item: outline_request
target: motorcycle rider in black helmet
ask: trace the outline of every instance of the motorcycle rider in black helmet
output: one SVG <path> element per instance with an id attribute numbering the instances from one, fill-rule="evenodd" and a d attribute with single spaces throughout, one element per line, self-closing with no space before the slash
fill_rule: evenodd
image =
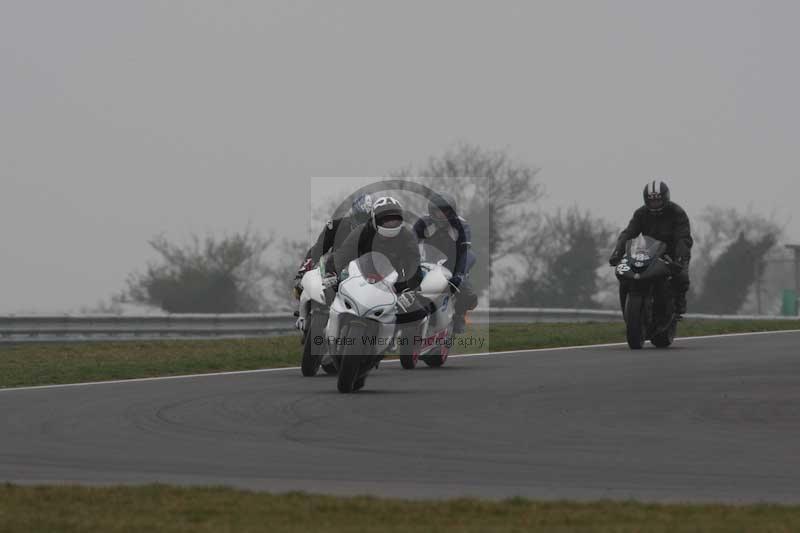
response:
<path id="1" fill-rule="evenodd" d="M 369 220 L 371 215 L 373 200 L 369 194 L 360 194 L 354 199 L 348 216 L 328 220 L 320 233 L 316 242 L 307 252 L 303 261 L 296 274 L 294 281 L 294 297 L 299 300 L 301 290 L 300 281 L 306 272 L 316 267 L 321 257 L 325 254 L 341 246 L 353 229 Z"/>
<path id="2" fill-rule="evenodd" d="M 448 257 L 444 265 L 453 273 L 450 280 L 451 292 L 458 293 L 455 302 L 453 332 L 462 334 L 465 329 L 465 313 L 477 305 L 477 297 L 468 278 L 468 274 L 476 259 L 471 249 L 471 229 L 466 220 L 458 215 L 455 198 L 446 193 L 439 193 L 429 200 L 428 215 L 421 218 L 414 224 L 414 231 L 419 241 L 435 248 Z"/>
<path id="3" fill-rule="evenodd" d="M 392 197 L 386 196 L 378 199 L 374 202 L 370 221 L 355 228 L 329 258 L 326 263 L 326 271 L 341 274 L 351 261 L 370 252 L 378 252 L 386 256 L 399 276 L 394 288 L 399 295 L 398 300 L 401 306 L 406 309 L 411 308 L 414 301 L 413 291 L 419 287 L 423 274 L 420 263 L 420 253 L 417 239 L 410 229 L 404 224 L 404 211 L 399 201 Z"/>
<path id="4" fill-rule="evenodd" d="M 660 180 L 654 180 L 646 185 L 643 192 L 644 205 L 635 211 L 626 229 L 620 234 L 615 248 L 609 260 L 610 266 L 617 266 L 623 257 L 627 241 L 640 235 L 645 235 L 666 243 L 668 255 L 682 267 L 681 271 L 673 276 L 672 283 L 675 299 L 676 314 L 680 316 L 686 313 L 686 294 L 689 288 L 690 280 L 688 271 L 693 243 L 689 219 L 685 211 L 677 204 L 671 201 L 669 188 L 666 183 Z M 620 283 L 620 299 L 623 306 L 627 292 L 625 285 Z"/>

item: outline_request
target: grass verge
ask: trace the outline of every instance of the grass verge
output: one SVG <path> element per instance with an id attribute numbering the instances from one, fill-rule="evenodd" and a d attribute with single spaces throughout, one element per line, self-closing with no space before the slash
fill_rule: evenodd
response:
<path id="1" fill-rule="evenodd" d="M 159 485 L 132 487 L 21 486 L 0 484 L 0 531 L 55 532 L 99 531 L 108 532 L 156 531 L 163 532 L 216 532 L 225 531 L 316 532 L 375 531 L 398 532 L 513 532 L 517 531 L 580 532 L 659 532 L 800 531 L 800 507 L 771 505 L 728 506 L 724 505 L 664 505 L 623 502 L 574 503 L 570 502 L 538 502 L 518 498 L 497 502 L 466 499 L 426 502 L 360 497 L 347 498 L 293 493 L 278 495 L 240 491 L 226 488 L 182 488 Z"/>
<path id="2" fill-rule="evenodd" d="M 301 349 L 298 335 L 261 339 L 139 341 L 0 345 L 0 387 L 69 383 L 280 367 L 300 365 Z M 454 353 L 466 353 L 624 342 L 624 325 L 620 323 L 595 322 L 591 323 L 575 323 L 499 324 L 488 327 L 472 327 L 463 338 L 485 339 L 485 343 L 469 346 L 456 346 Z M 800 321 L 687 321 L 680 323 L 679 336 L 691 336 L 743 332 L 800 329 Z"/>

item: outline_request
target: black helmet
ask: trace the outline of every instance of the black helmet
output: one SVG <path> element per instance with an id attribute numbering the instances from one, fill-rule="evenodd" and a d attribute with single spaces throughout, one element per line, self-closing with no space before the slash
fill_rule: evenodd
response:
<path id="1" fill-rule="evenodd" d="M 649 211 L 656 214 L 661 213 L 670 201 L 670 190 L 666 183 L 660 180 L 654 180 L 646 185 L 643 192 L 644 203 L 648 210 Z"/>
<path id="2" fill-rule="evenodd" d="M 428 207 L 428 213 L 430 217 L 436 221 L 451 221 L 458 218 L 455 198 L 451 195 L 447 193 L 440 193 L 435 195 L 429 200 Z"/>
<path id="3" fill-rule="evenodd" d="M 388 237 L 395 237 L 401 232 L 403 220 L 403 208 L 399 201 L 392 197 L 386 196 L 377 199 L 373 204 L 372 215 L 372 222 L 374 227 L 381 236 Z"/>

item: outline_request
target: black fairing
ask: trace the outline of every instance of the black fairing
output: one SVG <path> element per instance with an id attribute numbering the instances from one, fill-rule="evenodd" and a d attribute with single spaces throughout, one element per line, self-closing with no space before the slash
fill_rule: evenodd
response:
<path id="1" fill-rule="evenodd" d="M 672 276 L 672 270 L 669 264 L 661 258 L 649 261 L 642 267 L 631 266 L 630 270 L 622 271 L 617 267 L 616 274 L 618 279 L 634 281 L 647 281 Z"/>
<path id="2" fill-rule="evenodd" d="M 624 295 L 630 293 L 642 294 L 646 297 L 644 322 L 647 326 L 646 337 L 649 339 L 663 331 L 671 325 L 674 319 L 674 300 L 670 282 L 674 267 L 671 261 L 665 255 L 667 248 L 665 243 L 649 238 L 641 238 L 628 241 L 626 245 L 626 254 L 623 260 L 615 270 L 616 275 L 620 283 L 622 301 L 624 306 Z"/>

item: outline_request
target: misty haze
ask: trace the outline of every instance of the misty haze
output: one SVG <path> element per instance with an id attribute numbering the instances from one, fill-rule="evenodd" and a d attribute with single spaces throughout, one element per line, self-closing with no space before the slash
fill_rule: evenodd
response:
<path id="1" fill-rule="evenodd" d="M 91 309 L 126 288 L 127 277 L 158 257 L 147 242 L 160 234 L 180 245 L 195 235 L 223 235 L 247 229 L 309 243 L 321 228 L 308 228 L 311 176 L 384 176 L 408 166 L 418 168 L 462 143 L 505 152 L 517 163 L 537 168 L 543 193 L 536 210 L 543 214 L 574 206 L 604 220 L 610 232 L 619 233 L 641 201 L 641 188 L 651 179 L 664 179 L 698 230 L 705 207 L 731 208 L 769 220 L 782 230 L 774 254 L 786 243 L 800 242 L 800 217 L 795 216 L 800 184 L 795 157 L 798 137 L 800 73 L 794 66 L 799 37 L 793 26 L 800 13 L 794 2 L 702 2 L 507 3 L 425 2 L 405 4 L 280 2 L 224 5 L 214 2 L 77 2 L 67 3 L 6 2 L 0 26 L 0 62 L 3 79 L 0 106 L 0 215 L 5 239 L 0 254 L 0 312 L 76 312 Z M 763 305 L 777 307 L 777 290 L 792 285 L 781 280 Z M 770 275 L 792 277 L 774 265 Z"/>
<path id="2" fill-rule="evenodd" d="M 336 0 L 0 0 L 0 532 L 155 531 L 383 532 L 800 531 L 800 349 L 800 68 L 800 2 L 792 0 L 405 0 Z"/>

